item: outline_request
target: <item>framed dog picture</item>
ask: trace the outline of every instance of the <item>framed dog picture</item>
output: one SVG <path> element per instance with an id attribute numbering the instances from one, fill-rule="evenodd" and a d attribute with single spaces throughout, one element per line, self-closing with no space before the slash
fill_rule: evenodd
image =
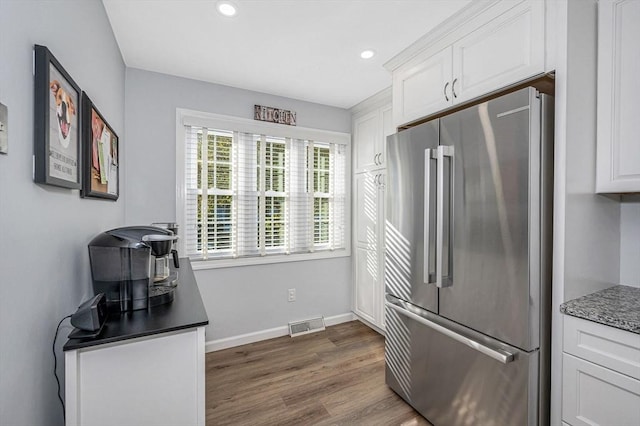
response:
<path id="1" fill-rule="evenodd" d="M 89 98 L 86 93 L 82 91 L 82 125 L 83 179 L 81 193 L 81 197 L 91 197 L 117 200 L 119 195 L 119 138 Z"/>
<path id="2" fill-rule="evenodd" d="M 46 47 L 35 45 L 34 135 L 34 153 L 35 159 L 34 182 L 74 189 L 81 189 L 81 180 L 80 161 L 81 155 L 80 132 L 80 100 L 81 92 L 78 86 Z"/>

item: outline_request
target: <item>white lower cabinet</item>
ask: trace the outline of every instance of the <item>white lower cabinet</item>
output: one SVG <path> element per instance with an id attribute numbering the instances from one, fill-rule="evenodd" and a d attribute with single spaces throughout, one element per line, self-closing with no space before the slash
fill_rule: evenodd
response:
<path id="1" fill-rule="evenodd" d="M 189 329 L 103 344 L 65 352 L 65 372 L 66 426 L 135 425 L 139 426 L 178 425 L 205 426 L 205 383 L 204 326 Z"/>
<path id="2" fill-rule="evenodd" d="M 618 426 L 640 426 L 640 335 L 569 316 L 564 316 L 562 419 L 565 424 L 575 426 L 613 425 Z"/>
<path id="3" fill-rule="evenodd" d="M 375 250 L 370 250 L 366 248 L 355 247 L 355 267 L 354 308 L 355 312 L 362 318 L 374 324 L 378 323 L 377 300 L 378 273 L 377 260 L 377 254 Z"/>
<path id="4" fill-rule="evenodd" d="M 382 330 L 384 329 L 383 300 L 384 292 L 383 269 L 383 231 L 384 181 L 385 175 L 384 170 L 379 170 L 375 173 L 361 173 L 356 175 L 354 179 L 355 196 L 354 215 L 354 235 L 353 310 L 356 315 Z"/>

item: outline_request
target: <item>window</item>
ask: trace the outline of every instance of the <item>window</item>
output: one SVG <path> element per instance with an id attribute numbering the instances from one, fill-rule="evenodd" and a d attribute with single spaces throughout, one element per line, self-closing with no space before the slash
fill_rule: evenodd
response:
<path id="1" fill-rule="evenodd" d="M 261 259 L 256 262 L 248 260 L 243 263 L 260 263 L 348 255 L 348 229 L 346 221 L 348 204 L 347 187 L 348 141 L 350 135 L 299 128 L 290 128 L 247 120 L 204 114 L 193 115 L 178 109 L 178 181 L 181 188 L 178 198 L 178 217 L 181 227 L 183 253 L 195 260 L 214 260 L 212 267 L 238 264 L 237 259 Z"/>

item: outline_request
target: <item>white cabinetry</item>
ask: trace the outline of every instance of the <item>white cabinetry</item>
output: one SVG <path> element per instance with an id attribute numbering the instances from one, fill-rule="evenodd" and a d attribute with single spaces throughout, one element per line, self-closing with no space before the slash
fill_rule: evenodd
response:
<path id="1" fill-rule="evenodd" d="M 564 320 L 562 421 L 573 426 L 614 425 L 640 425 L 640 335 L 596 323 L 565 315 Z"/>
<path id="2" fill-rule="evenodd" d="M 390 91 L 386 90 L 355 107 L 353 123 L 354 143 L 354 170 L 353 245 L 354 249 L 353 274 L 353 312 L 362 319 L 381 330 L 384 330 L 383 313 L 384 292 L 383 269 L 383 250 L 385 156 L 386 137 L 395 132 L 392 122 L 392 111 L 390 103 Z"/>
<path id="3" fill-rule="evenodd" d="M 171 332 L 68 351 L 65 352 L 66 426 L 127 424 L 144 425 L 205 425 L 205 395 L 204 326 L 175 332 Z"/>
<path id="4" fill-rule="evenodd" d="M 382 228 L 384 199 L 381 181 L 384 177 L 383 171 L 374 174 L 368 173 L 357 174 L 355 178 L 356 192 L 355 221 L 356 225 L 355 242 L 354 277 L 354 312 L 362 318 L 382 329 L 382 308 L 384 287 L 383 278 L 383 254 L 382 250 L 383 242 Z"/>
<path id="5" fill-rule="evenodd" d="M 403 66 L 393 73 L 393 100 L 394 122 L 398 125 L 417 119 L 425 115 L 425 111 L 437 111 L 449 107 L 452 103 L 451 85 L 452 67 L 452 48 L 448 47 L 432 55 L 421 54 Z"/>
<path id="6" fill-rule="evenodd" d="M 637 44 L 640 39 L 640 2 L 636 0 L 599 0 L 598 37 L 598 94 L 597 117 L 597 167 L 596 190 L 600 193 L 617 193 L 640 192 L 640 94 L 640 51 Z"/>
<path id="7" fill-rule="evenodd" d="M 363 115 L 354 118 L 353 126 L 354 138 L 354 173 L 360 173 L 383 168 L 385 163 L 385 141 L 387 136 L 395 131 L 392 125 L 391 105 L 386 105 Z"/>
<path id="8" fill-rule="evenodd" d="M 528 0 L 514 1 L 502 1 L 471 4 L 468 9 L 472 12 L 462 13 L 462 18 L 455 17 L 418 42 L 426 47 L 418 51 L 412 46 L 407 53 L 402 53 L 385 65 L 393 72 L 393 99 L 394 125 L 400 126 L 530 77 L 544 72 L 545 66 L 544 12 L 545 2 L 540 0 Z"/>

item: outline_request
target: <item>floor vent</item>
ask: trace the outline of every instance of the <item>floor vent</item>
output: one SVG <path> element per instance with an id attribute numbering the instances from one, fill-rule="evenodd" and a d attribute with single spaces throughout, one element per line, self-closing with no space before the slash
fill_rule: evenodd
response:
<path id="1" fill-rule="evenodd" d="M 289 333 L 291 337 L 293 337 L 311 333 L 325 330 L 325 323 L 323 317 L 322 317 L 296 322 L 289 323 Z"/>

